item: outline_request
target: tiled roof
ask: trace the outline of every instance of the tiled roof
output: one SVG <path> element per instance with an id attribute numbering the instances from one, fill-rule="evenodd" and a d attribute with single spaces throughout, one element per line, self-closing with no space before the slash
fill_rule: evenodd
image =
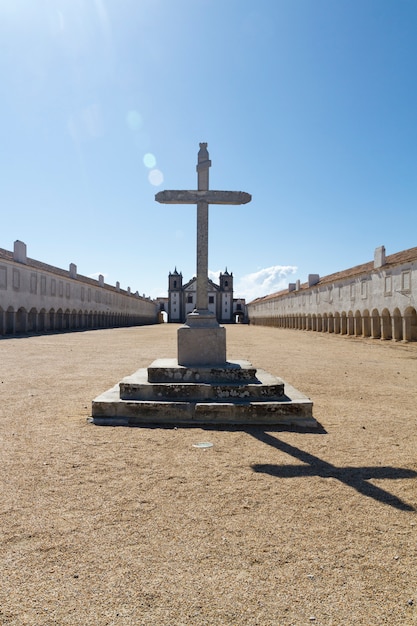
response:
<path id="1" fill-rule="evenodd" d="M 314 288 L 318 286 L 336 282 L 344 279 L 366 274 L 383 269 L 385 270 L 401 264 L 417 261 L 417 246 L 416 247 L 386 256 L 384 265 L 380 268 L 374 268 L 374 262 L 372 261 L 322 277 L 314 286 L 310 287 L 307 282 L 300 285 L 300 290 L 304 290 Z M 250 304 L 261 301 L 265 301 L 286 295 L 291 292 L 287 289 L 254 299 Z"/>
<path id="2" fill-rule="evenodd" d="M 0 248 L 0 260 L 3 259 L 9 261 L 15 262 L 26 267 L 49 272 L 68 279 L 71 278 L 69 271 L 53 266 L 31 258 L 27 257 L 26 263 L 20 263 L 14 260 L 13 252 Z M 116 287 L 105 283 L 102 285 L 96 280 L 77 273 L 76 278 L 80 281 L 95 287 L 104 287 L 122 294 L 128 294 L 126 290 L 121 289 L 117 291 Z"/>

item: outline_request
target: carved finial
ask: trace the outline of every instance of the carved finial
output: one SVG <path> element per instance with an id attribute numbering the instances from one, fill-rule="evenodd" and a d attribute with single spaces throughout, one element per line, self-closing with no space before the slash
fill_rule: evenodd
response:
<path id="1" fill-rule="evenodd" d="M 205 169 L 210 167 L 211 166 L 211 162 L 209 159 L 209 154 L 207 149 L 207 145 L 209 145 L 205 142 L 201 142 L 203 143 L 199 143 L 200 149 L 198 153 L 198 158 L 197 171 L 200 169 Z"/>

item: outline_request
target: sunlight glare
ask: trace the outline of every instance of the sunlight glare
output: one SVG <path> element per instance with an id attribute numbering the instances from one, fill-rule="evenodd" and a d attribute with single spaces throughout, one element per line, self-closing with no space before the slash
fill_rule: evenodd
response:
<path id="1" fill-rule="evenodd" d="M 149 172 L 148 177 L 148 179 L 151 184 L 155 186 L 157 186 L 161 185 L 164 179 L 163 175 L 161 171 L 157 169 L 153 169 Z"/>
<path id="2" fill-rule="evenodd" d="M 146 167 L 150 169 L 154 168 L 156 164 L 156 157 L 151 153 L 146 153 L 143 158 L 143 162 Z"/>
<path id="3" fill-rule="evenodd" d="M 131 110 L 127 113 L 126 118 L 126 122 L 128 126 L 132 131 L 136 131 L 140 130 L 143 124 L 143 120 L 141 115 L 138 111 L 134 110 Z"/>

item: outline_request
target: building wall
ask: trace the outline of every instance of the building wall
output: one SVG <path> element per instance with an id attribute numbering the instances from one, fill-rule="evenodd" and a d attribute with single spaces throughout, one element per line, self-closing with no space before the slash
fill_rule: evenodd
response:
<path id="1" fill-rule="evenodd" d="M 121 289 L 119 283 L 115 287 L 105 284 L 103 276 L 97 281 L 77 274 L 77 267 L 72 263 L 68 271 L 31 259 L 26 256 L 26 245 L 22 242 L 16 241 L 13 252 L 0 249 L 0 335 L 5 335 L 28 332 L 44 332 L 52 330 L 71 330 L 87 328 L 150 324 L 157 323 L 158 305 L 151 300 Z"/>
<path id="2" fill-rule="evenodd" d="M 417 248 L 386 257 L 383 247 L 376 250 L 373 262 L 320 279 L 317 275 L 310 275 L 308 282 L 302 285 L 298 281 L 294 284 L 290 284 L 288 290 L 260 298 L 247 305 L 249 319 L 249 323 L 264 325 L 378 338 L 411 341 L 417 341 Z"/>

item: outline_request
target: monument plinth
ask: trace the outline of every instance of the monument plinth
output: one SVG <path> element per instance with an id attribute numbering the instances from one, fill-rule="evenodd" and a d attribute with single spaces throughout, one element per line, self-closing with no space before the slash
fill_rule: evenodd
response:
<path id="1" fill-rule="evenodd" d="M 140 370 L 94 400 L 92 408 L 93 422 L 98 425 L 183 424 L 262 424 L 275 425 L 282 424 L 314 427 L 318 424 L 312 416 L 312 402 L 281 379 L 261 370 L 255 369 L 248 361 L 227 361 L 226 350 L 226 329 L 220 325 L 208 306 L 208 204 L 238 205 L 250 202 L 251 194 L 239 191 L 209 191 L 209 169 L 211 165 L 206 143 L 200 143 L 197 166 L 198 190 L 168 190 L 156 193 L 155 200 L 164 204 L 197 204 L 197 289 L 196 308 L 188 314 L 185 323 L 177 331 L 178 359 L 157 359 L 148 368 Z"/>

